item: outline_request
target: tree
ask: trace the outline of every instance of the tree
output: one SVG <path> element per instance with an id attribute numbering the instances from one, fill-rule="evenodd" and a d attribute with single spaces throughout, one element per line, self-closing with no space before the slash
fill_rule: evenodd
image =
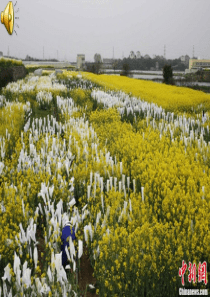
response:
<path id="1" fill-rule="evenodd" d="M 114 70 L 114 73 L 118 65 L 118 62 L 116 61 L 114 61 L 112 65 Z"/>
<path id="2" fill-rule="evenodd" d="M 124 63 L 123 66 L 123 68 L 122 75 L 127 76 L 128 76 L 129 72 L 129 70 L 130 68 L 128 63 Z"/>
<path id="3" fill-rule="evenodd" d="M 163 79 L 164 77 L 163 82 L 166 84 L 174 84 L 173 75 L 173 73 L 171 65 L 166 64 L 163 68 Z"/>
<path id="4" fill-rule="evenodd" d="M 100 71 L 102 67 L 102 59 L 100 54 L 96 53 L 94 56 L 94 60 L 95 64 L 94 70 L 96 74 L 100 73 Z"/>

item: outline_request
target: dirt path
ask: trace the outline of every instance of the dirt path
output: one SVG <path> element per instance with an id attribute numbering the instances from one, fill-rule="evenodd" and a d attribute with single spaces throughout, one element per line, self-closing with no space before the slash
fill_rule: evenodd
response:
<path id="1" fill-rule="evenodd" d="M 81 258 L 80 267 L 80 271 L 78 277 L 78 282 L 80 290 L 85 290 L 86 286 L 87 285 L 91 284 L 94 285 L 96 284 L 96 280 L 92 275 L 94 271 L 91 265 L 87 248 L 84 245 L 83 250 L 83 254 Z M 88 292 L 87 291 L 86 297 L 97 297 L 96 293 Z M 85 296 L 84 294 L 83 296 Z"/>
<path id="2" fill-rule="evenodd" d="M 83 254 L 80 260 L 80 270 L 78 274 L 78 284 L 81 291 L 85 291 L 86 287 L 90 284 L 94 285 L 96 284 L 96 280 L 97 279 L 92 276 L 94 271 L 90 263 L 88 250 L 85 245 L 84 243 L 83 246 Z M 42 261 L 41 253 L 43 253 L 44 254 L 43 258 L 45 258 L 45 251 L 44 252 L 45 246 L 45 241 L 42 233 L 40 229 L 37 229 L 37 240 L 39 243 L 37 246 L 39 263 L 41 271 L 40 277 L 44 270 L 44 261 Z M 96 297 L 99 295 L 96 295 L 95 290 L 91 290 L 86 293 L 86 296 L 87 297 Z M 85 295 L 84 293 L 83 295 L 80 296 L 84 297 Z"/>

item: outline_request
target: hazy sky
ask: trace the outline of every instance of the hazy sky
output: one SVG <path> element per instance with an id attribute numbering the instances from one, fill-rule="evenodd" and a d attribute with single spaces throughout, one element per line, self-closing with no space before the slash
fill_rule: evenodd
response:
<path id="1" fill-rule="evenodd" d="M 192 58 L 193 48 L 194 44 L 195 56 L 210 59 L 210 0 L 58 0 L 18 0 L 15 8 L 15 12 L 19 7 L 19 12 L 15 13 L 15 17 L 20 17 L 15 23 L 20 27 L 14 26 L 17 33 L 10 36 L 7 32 L 3 24 L 0 23 L 0 49 L 6 56 L 9 49 L 10 56 L 16 56 L 20 58 L 25 58 L 27 54 L 33 57 L 42 58 L 44 49 L 44 58 L 57 58 L 57 49 L 59 61 L 66 59 L 72 62 L 75 61 L 78 53 L 85 54 L 86 61 L 93 61 L 93 57 L 96 52 L 101 54 L 102 58 L 112 58 L 114 49 L 114 57 L 117 58 L 128 57 L 131 50 L 135 52 L 140 51 L 141 55 L 149 54 L 151 56 L 164 54 L 164 45 L 166 45 L 166 58 L 176 58 L 187 54 Z M 0 0 L 0 11 L 4 10 L 8 2 L 7 0 Z M 15 4 L 16 0 L 12 2 Z"/>

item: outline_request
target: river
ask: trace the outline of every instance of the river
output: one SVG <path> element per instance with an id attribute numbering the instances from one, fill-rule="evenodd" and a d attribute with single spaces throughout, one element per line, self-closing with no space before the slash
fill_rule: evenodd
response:
<path id="1" fill-rule="evenodd" d="M 146 71 L 137 70 L 133 71 L 130 71 L 130 77 L 132 78 L 146 80 L 151 80 L 158 83 L 162 83 L 163 82 L 163 78 L 162 71 Z M 210 87 L 210 82 L 185 82 L 184 79 L 186 79 L 182 76 L 186 73 L 180 71 L 176 71 L 178 72 L 175 72 L 173 77 L 177 86 L 194 86 L 196 85 L 202 87 L 202 86 L 206 87 Z M 115 73 L 107 73 L 105 74 L 111 75 L 115 75 L 119 76 L 121 71 L 122 70 L 116 70 Z"/>

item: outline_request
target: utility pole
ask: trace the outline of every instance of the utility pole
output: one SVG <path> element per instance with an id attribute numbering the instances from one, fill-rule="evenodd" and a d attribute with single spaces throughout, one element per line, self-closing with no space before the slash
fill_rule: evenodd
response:
<path id="1" fill-rule="evenodd" d="M 193 47 L 193 57 L 192 57 L 194 60 L 194 44 Z"/>

